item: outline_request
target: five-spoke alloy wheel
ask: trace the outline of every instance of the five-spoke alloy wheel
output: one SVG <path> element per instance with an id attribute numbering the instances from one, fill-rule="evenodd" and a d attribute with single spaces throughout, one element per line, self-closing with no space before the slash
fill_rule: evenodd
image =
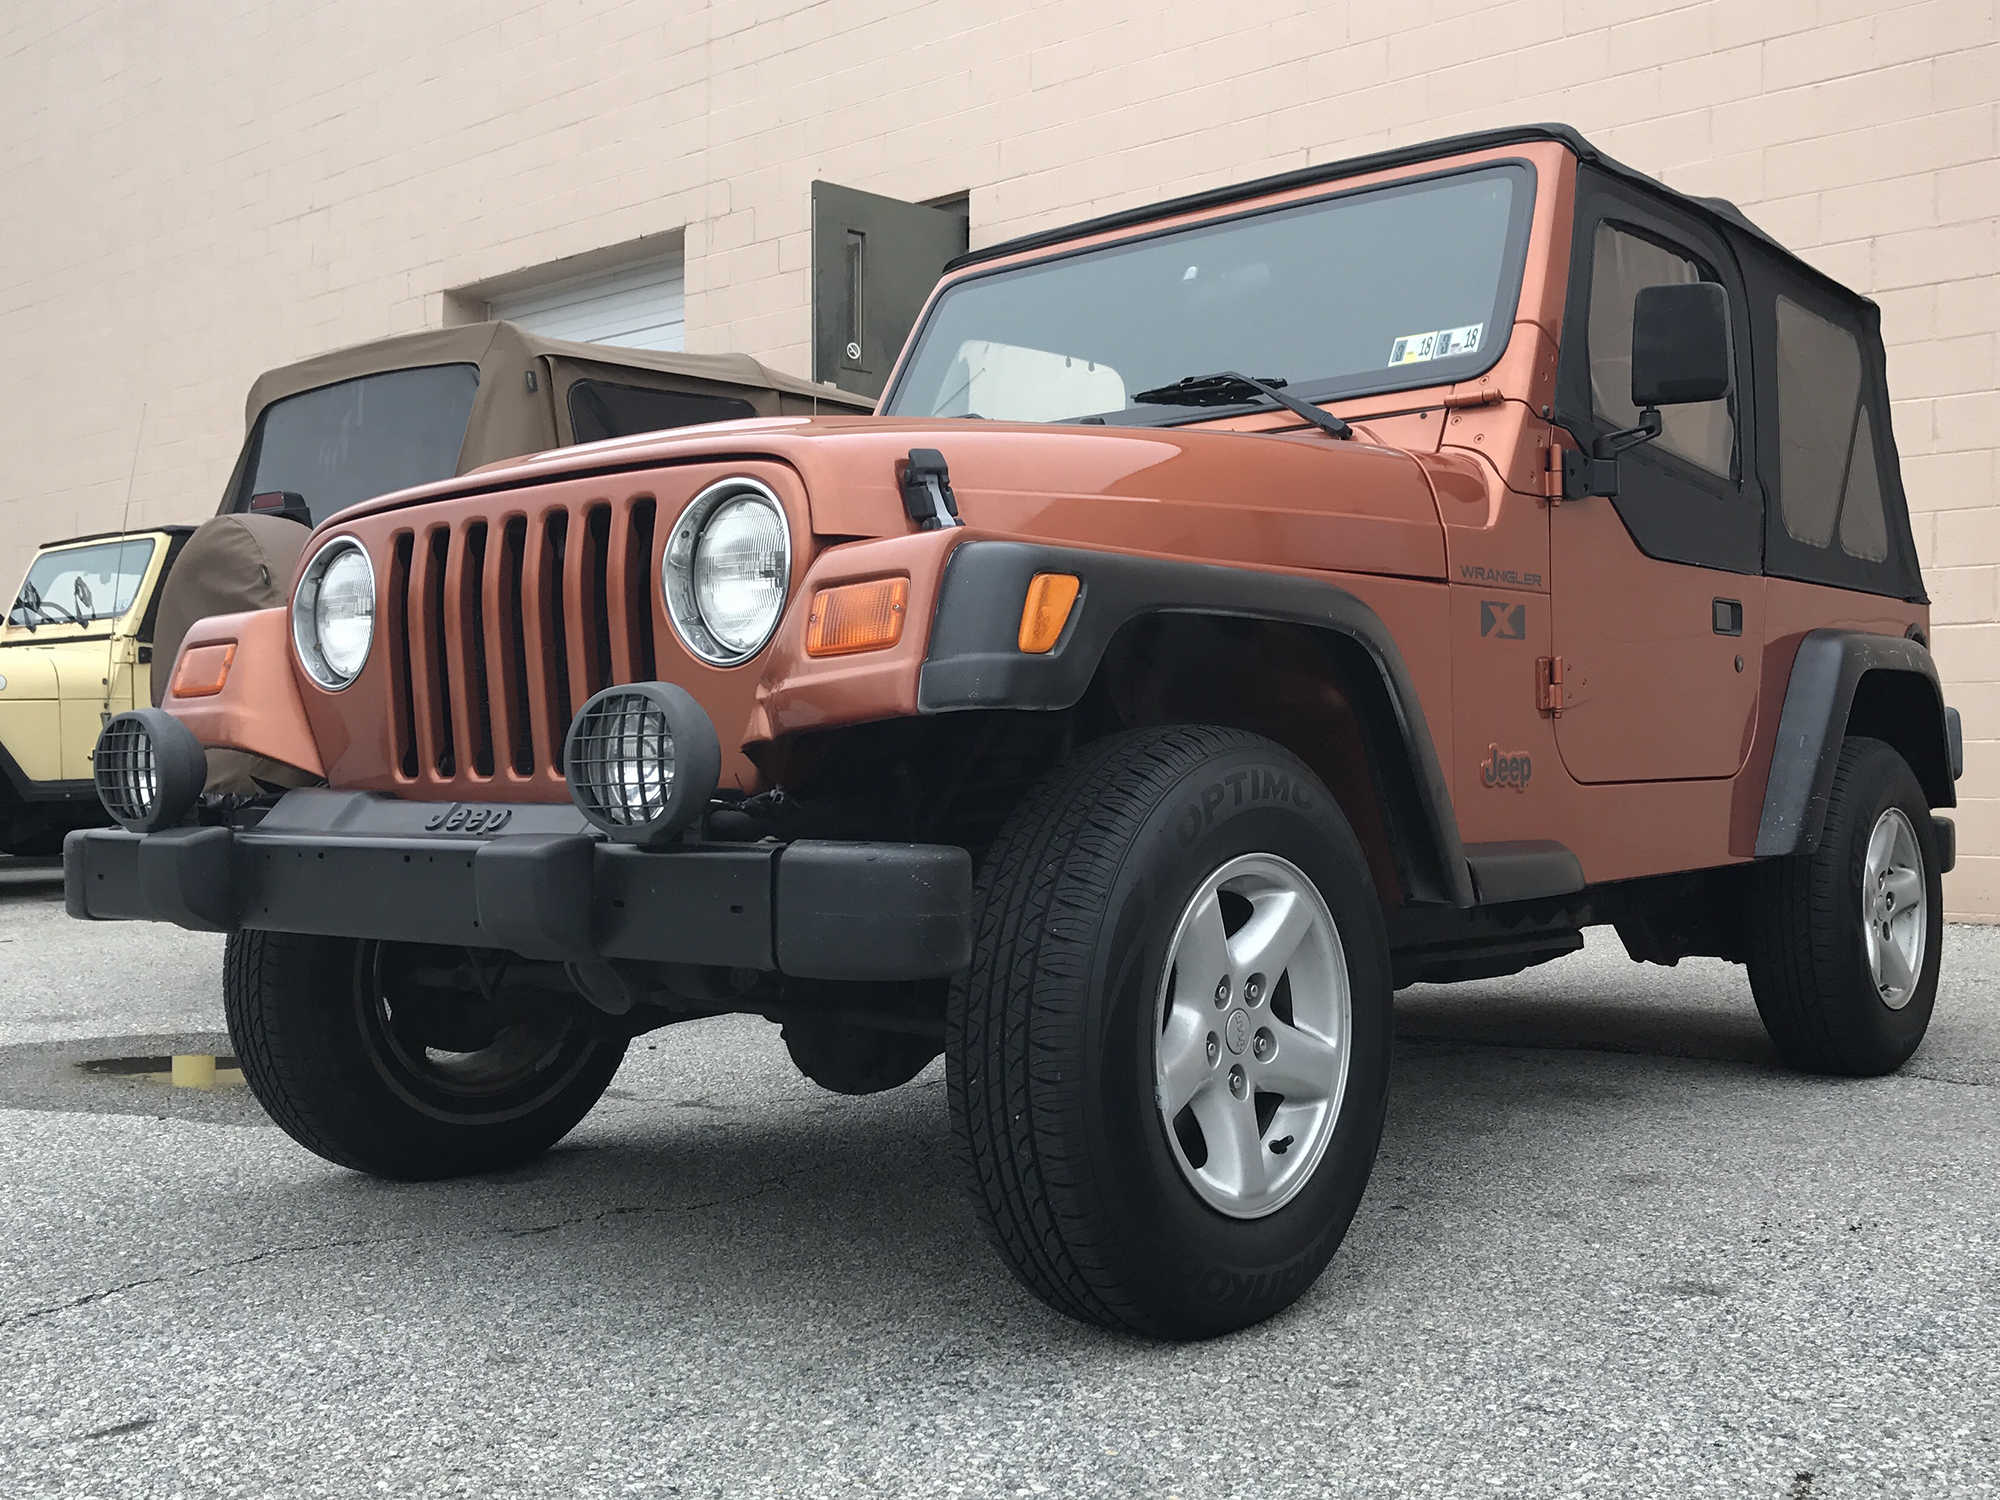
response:
<path id="1" fill-rule="evenodd" d="M 1870 971 L 1882 1002 L 1894 1010 L 1906 1007 L 1916 989 L 1927 944 L 1928 904 L 1924 860 L 1911 819 L 1900 806 L 1884 808 L 1869 838 L 1862 879 L 1863 929 Z"/>
<path id="2" fill-rule="evenodd" d="M 1237 1218 L 1257 1218 L 1282 1208 L 1312 1175 L 1332 1134 L 1348 1074 L 1351 1002 L 1345 957 L 1333 919 L 1318 891 L 1298 867 L 1272 854 L 1247 854 L 1231 859 L 1198 886 L 1176 927 L 1160 992 L 1155 1096 L 1178 1165 L 1197 1194 L 1216 1210 Z"/>
<path id="3" fill-rule="evenodd" d="M 1379 1142 L 1386 1096 L 1390 1029 L 1390 968 L 1382 912 L 1361 847 L 1331 795 L 1307 767 L 1277 745 L 1245 732 L 1203 725 L 1130 731 L 1095 743 L 1044 780 L 1018 806 L 983 860 L 975 895 L 974 962 L 949 999 L 946 1058 L 953 1122 L 981 1218 L 1012 1271 L 1037 1297 L 1072 1315 L 1158 1337 L 1203 1337 L 1239 1328 L 1276 1313 L 1308 1289 L 1335 1251 L 1359 1203 Z"/>
<path id="4" fill-rule="evenodd" d="M 1756 1003 L 1779 1054 L 1788 1064 L 1808 1071 L 1867 1076 L 1899 1068 L 1921 1043 L 1934 1007 L 1942 933 L 1940 863 L 1930 807 L 1911 768 L 1896 750 L 1879 740 L 1856 737 L 1842 747 L 1817 845 L 1808 851 L 1764 862 L 1753 870 L 1749 920 L 1749 972 Z"/>

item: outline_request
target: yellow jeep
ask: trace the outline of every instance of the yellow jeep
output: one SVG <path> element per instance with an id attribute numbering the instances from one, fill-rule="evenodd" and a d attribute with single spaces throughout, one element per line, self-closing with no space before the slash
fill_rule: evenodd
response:
<path id="1" fill-rule="evenodd" d="M 111 713 L 151 704 L 152 640 L 160 582 L 192 528 L 171 526 L 45 543 L 36 554 L 0 628 L 0 838 L 0 849 L 10 854 L 57 853 L 67 830 L 104 821 L 92 785 L 92 753 L 103 722 Z"/>

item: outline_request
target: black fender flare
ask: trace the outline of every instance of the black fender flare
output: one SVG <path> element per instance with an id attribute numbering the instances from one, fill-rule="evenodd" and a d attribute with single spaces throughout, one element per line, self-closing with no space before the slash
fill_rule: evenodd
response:
<path id="1" fill-rule="evenodd" d="M 23 806 L 52 803 L 96 802 L 95 783 L 89 779 L 37 782 L 31 779 L 8 750 L 4 742 L 0 742 L 0 807 L 4 807 L 10 800 Z"/>
<path id="2" fill-rule="evenodd" d="M 1841 748 L 1863 680 L 1877 674 L 1894 675 L 1917 709 L 1897 720 L 1894 741 L 1910 763 L 1933 808 L 1956 805 L 1954 783 L 1962 768 L 1962 740 L 1956 712 L 1945 707 L 1937 669 L 1927 647 L 1917 639 L 1841 629 L 1819 629 L 1805 634 L 1795 655 L 1777 730 L 1760 818 L 1755 854 L 1761 859 L 1816 849 L 1824 828 L 1828 799 Z"/>
<path id="3" fill-rule="evenodd" d="M 1147 614 L 1193 614 L 1300 624 L 1337 634 L 1361 647 L 1379 676 L 1393 720 L 1394 748 L 1409 771 L 1409 828 L 1425 848 L 1399 851 L 1413 899 L 1470 907 L 1476 902 L 1473 884 L 1446 780 L 1411 678 L 1387 624 L 1359 598 L 1336 585 L 1311 578 L 1197 562 L 1017 541 L 974 540 L 959 545 L 948 560 L 918 691 L 918 711 L 928 714 L 981 709 L 1063 710 L 1074 706 L 1089 688 L 1112 640 L 1126 625 Z M 1072 574 L 1081 580 L 1081 591 L 1055 647 L 1046 654 L 1023 653 L 1016 638 L 1030 579 L 1043 572 Z"/>

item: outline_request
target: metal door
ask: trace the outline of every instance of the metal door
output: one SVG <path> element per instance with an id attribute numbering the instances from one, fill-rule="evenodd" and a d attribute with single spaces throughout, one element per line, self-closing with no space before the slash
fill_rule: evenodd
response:
<path id="1" fill-rule="evenodd" d="M 878 397 L 914 321 L 945 263 L 967 249 L 967 220 L 959 213 L 877 195 L 816 180 L 812 185 L 814 378 L 862 395 Z"/>

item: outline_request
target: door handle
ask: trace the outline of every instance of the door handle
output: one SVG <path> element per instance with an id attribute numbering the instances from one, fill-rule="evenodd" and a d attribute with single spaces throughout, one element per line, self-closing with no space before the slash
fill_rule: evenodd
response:
<path id="1" fill-rule="evenodd" d="M 1743 607 L 1741 601 L 1733 599 L 1715 598 L 1712 602 L 1712 627 L 1715 634 L 1723 636 L 1740 637 L 1743 632 Z"/>

